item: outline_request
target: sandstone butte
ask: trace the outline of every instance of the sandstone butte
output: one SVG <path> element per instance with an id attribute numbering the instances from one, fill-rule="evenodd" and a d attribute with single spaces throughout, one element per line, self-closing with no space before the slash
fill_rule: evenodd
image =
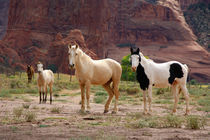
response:
<path id="1" fill-rule="evenodd" d="M 188 65 L 190 69 L 190 77 L 202 82 L 209 82 L 210 78 L 210 58 L 209 53 L 196 42 L 196 37 L 185 21 L 183 14 L 183 9 L 193 3 L 199 2 L 196 0 L 159 0 L 156 4 L 138 0 L 121 1 L 105 0 L 89 0 L 88 2 L 84 0 L 71 1 L 67 0 L 46 0 L 42 1 L 34 0 L 13 0 L 9 2 L 8 11 L 8 22 L 7 26 L 2 26 L 6 28 L 5 34 L 0 42 L 0 61 L 1 65 L 15 69 L 26 69 L 26 64 L 30 64 L 35 65 L 38 61 L 42 61 L 45 66 L 53 65 L 57 67 L 60 72 L 69 73 L 67 51 L 67 44 L 72 41 L 76 41 L 86 53 L 95 59 L 99 59 L 107 57 L 112 58 L 120 62 L 122 57 L 129 54 L 129 45 L 136 44 L 144 54 L 148 56 L 156 62 L 163 62 L 173 60 L 179 61 Z M 76 32 L 72 33 L 75 28 Z"/>

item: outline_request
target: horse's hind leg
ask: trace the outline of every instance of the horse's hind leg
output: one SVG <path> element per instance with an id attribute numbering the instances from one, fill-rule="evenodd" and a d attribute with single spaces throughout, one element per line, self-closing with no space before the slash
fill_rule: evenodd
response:
<path id="1" fill-rule="evenodd" d="M 188 115 L 189 113 L 189 93 L 186 87 L 186 85 L 182 86 L 181 85 L 181 89 L 184 94 L 186 102 L 186 111 L 185 115 Z"/>
<path id="2" fill-rule="evenodd" d="M 50 86 L 50 104 L 52 104 L 52 83 Z"/>
<path id="3" fill-rule="evenodd" d="M 152 100 L 152 86 L 150 85 L 148 89 L 148 96 L 149 110 L 149 114 L 153 113 L 152 112 L 151 106 Z"/>
<path id="4" fill-rule="evenodd" d="M 113 97 L 114 94 L 110 86 L 111 81 L 107 82 L 107 83 L 103 85 L 104 89 L 108 92 L 109 96 L 107 101 L 105 105 L 105 108 L 104 113 L 107 113 L 109 110 L 109 106 Z"/>
<path id="5" fill-rule="evenodd" d="M 112 112 L 113 114 L 116 113 L 117 113 L 118 109 L 117 108 L 119 96 L 119 93 L 120 95 L 118 86 L 119 84 L 119 80 L 118 82 L 114 82 L 113 80 L 113 90 L 115 97 L 115 103 L 114 108 Z"/>

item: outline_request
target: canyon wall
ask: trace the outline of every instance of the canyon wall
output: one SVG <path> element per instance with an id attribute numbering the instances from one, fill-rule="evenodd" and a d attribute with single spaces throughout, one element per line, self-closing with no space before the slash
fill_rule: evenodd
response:
<path id="1" fill-rule="evenodd" d="M 8 18 L 9 4 L 9 0 L 0 0 L 0 39 L 2 39 L 2 38 L 6 32 Z"/>
<path id="2" fill-rule="evenodd" d="M 67 46 L 70 30 L 77 29 L 81 30 L 85 40 L 82 49 L 96 59 L 101 58 L 109 57 L 119 61 L 123 58 L 122 57 L 129 54 L 129 48 L 133 43 L 140 48 L 144 54 L 158 62 L 162 62 L 172 60 L 177 60 L 188 65 L 191 69 L 192 78 L 205 82 L 209 82 L 210 77 L 209 64 L 209 53 L 198 44 L 196 42 L 196 37 L 186 23 L 178 1 L 176 0 L 159 0 L 156 4 L 138 0 L 131 0 L 127 1 L 121 0 L 79 0 L 75 1 L 63 0 L 46 0 L 42 1 L 38 0 L 11 0 L 9 7 L 9 12 L 7 32 L 0 44 L 0 62 L 5 66 L 11 67 L 15 69 L 24 69 L 26 64 L 36 65 L 37 61 L 42 61 L 46 67 L 53 64 L 61 72 L 69 73 L 68 66 L 68 58 L 64 54 L 68 51 Z"/>

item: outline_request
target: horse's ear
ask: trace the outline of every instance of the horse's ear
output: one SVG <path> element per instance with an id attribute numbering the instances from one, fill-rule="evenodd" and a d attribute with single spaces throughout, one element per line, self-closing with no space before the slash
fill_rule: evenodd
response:
<path id="1" fill-rule="evenodd" d="M 140 49 L 138 47 L 137 50 L 138 54 L 140 51 Z"/>
<path id="2" fill-rule="evenodd" d="M 68 43 L 68 48 L 71 49 L 71 45 L 69 44 Z"/>
<path id="3" fill-rule="evenodd" d="M 133 48 L 131 46 L 130 49 L 131 55 L 133 52 Z"/>
<path id="4" fill-rule="evenodd" d="M 76 43 L 76 49 L 79 48 L 79 47 Z"/>

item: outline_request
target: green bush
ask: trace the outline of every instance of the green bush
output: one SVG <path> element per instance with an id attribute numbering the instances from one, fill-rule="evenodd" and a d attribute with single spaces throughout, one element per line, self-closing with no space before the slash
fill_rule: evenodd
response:
<path id="1" fill-rule="evenodd" d="M 197 85 L 199 83 L 194 79 L 193 78 L 190 82 L 191 85 Z"/>
<path id="2" fill-rule="evenodd" d="M 130 60 L 130 55 L 126 55 L 128 56 L 124 56 L 122 60 L 121 59 L 122 72 L 121 80 L 130 81 L 134 81 L 136 79 L 135 72 L 132 72 L 131 67 L 130 61 L 129 58 Z"/>

